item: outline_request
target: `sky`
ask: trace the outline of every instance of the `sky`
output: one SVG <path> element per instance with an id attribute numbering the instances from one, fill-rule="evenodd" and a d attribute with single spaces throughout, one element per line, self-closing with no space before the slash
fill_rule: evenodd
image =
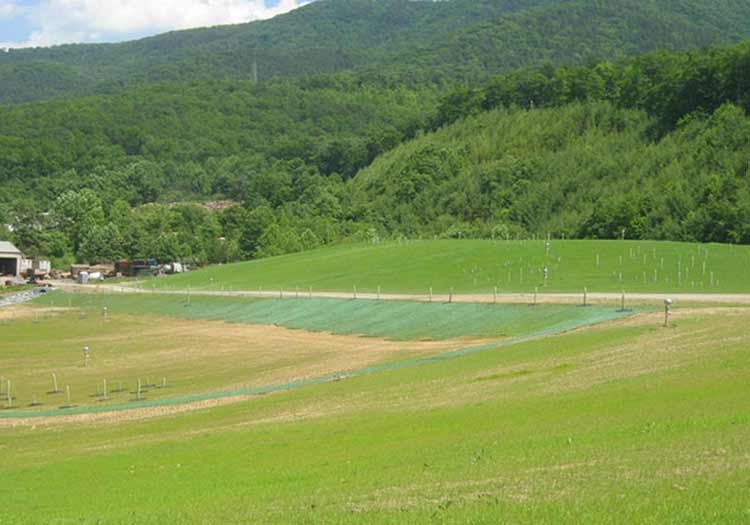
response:
<path id="1" fill-rule="evenodd" d="M 0 0 L 0 48 L 43 47 L 66 43 L 95 42 L 114 42 L 133 39 L 179 29 L 238 23 L 264 19 L 286 12 L 312 0 Z"/>

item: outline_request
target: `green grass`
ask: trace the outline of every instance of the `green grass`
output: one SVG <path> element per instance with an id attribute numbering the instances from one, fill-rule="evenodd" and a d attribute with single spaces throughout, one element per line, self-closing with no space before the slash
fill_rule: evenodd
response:
<path id="1" fill-rule="evenodd" d="M 288 328 L 348 335 L 352 334 L 386 338 L 394 340 L 443 340 L 463 337 L 476 338 L 496 338 L 518 336 L 545 330 L 558 331 L 568 325 L 575 326 L 622 316 L 612 307 L 595 307 L 584 308 L 568 305 L 506 305 L 396 301 L 320 299 L 264 299 L 200 296 L 158 295 L 116 294 L 75 294 L 55 293 L 34 301 L 39 306 L 69 306 L 84 308 L 93 319 L 101 316 L 102 308 L 106 306 L 110 314 L 130 314 L 177 317 L 181 318 L 283 326 Z"/>
<path id="2" fill-rule="evenodd" d="M 729 293 L 750 292 L 750 246 L 634 241 L 552 241 L 549 256 L 543 241 L 467 241 L 421 241 L 375 245 L 341 245 L 304 253 L 229 265 L 215 266 L 191 273 L 146 281 L 144 287 L 158 289 L 175 288 L 201 290 L 302 290 L 352 292 L 355 285 L 360 292 L 375 292 L 380 285 L 383 293 L 428 293 L 430 286 L 437 293 L 448 293 L 452 287 L 456 293 L 492 293 L 495 286 L 502 292 L 531 292 L 536 287 L 545 292 L 581 292 L 585 286 L 592 292 L 644 292 Z M 548 286 L 544 287 L 543 269 L 547 265 L 549 272 Z"/>
<path id="3" fill-rule="evenodd" d="M 696 312 L 677 320 L 673 329 L 627 324 L 582 331 L 446 361 L 297 390 L 216 409 L 138 422 L 10 428 L 2 429 L 3 523 L 500 523 L 741 523 L 750 520 L 749 476 L 750 404 L 747 396 L 750 362 L 747 310 L 710 313 Z"/>

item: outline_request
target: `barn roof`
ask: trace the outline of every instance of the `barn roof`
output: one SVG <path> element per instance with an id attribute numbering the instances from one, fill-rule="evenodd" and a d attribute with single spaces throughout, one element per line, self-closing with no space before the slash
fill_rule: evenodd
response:
<path id="1" fill-rule="evenodd" d="M 9 242 L 5 241 L 0 241 L 0 253 L 19 255 L 21 255 L 21 252 L 14 245 Z"/>

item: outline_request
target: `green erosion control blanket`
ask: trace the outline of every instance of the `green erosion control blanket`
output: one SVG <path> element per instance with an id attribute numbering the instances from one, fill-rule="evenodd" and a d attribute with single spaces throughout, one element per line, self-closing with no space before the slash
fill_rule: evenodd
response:
<path id="1" fill-rule="evenodd" d="M 111 315 L 119 313 L 162 316 L 265 325 L 279 325 L 287 328 L 347 335 L 355 334 L 399 340 L 443 340 L 469 336 L 476 338 L 501 338 L 535 333 L 544 329 L 573 322 L 586 323 L 592 317 L 612 310 L 599 307 L 579 308 L 563 305 L 542 305 L 535 307 L 524 305 L 502 305 L 459 303 L 449 304 L 436 302 L 323 299 L 266 299 L 176 295 L 96 294 L 56 294 L 37 301 L 38 306 L 63 305 L 101 310 L 105 305 Z"/>
<path id="2" fill-rule="evenodd" d="M 538 325 L 534 330 L 481 346 L 473 346 L 437 355 L 381 364 L 361 369 L 268 386 L 198 394 L 150 401 L 146 400 L 118 405 L 35 411 L 16 411 L 0 412 L 1 419 L 44 417 L 98 413 L 155 407 L 173 406 L 214 399 L 265 394 L 409 367 L 419 366 L 455 358 L 478 352 L 491 350 L 570 331 L 630 315 L 611 308 L 545 307 L 474 305 L 444 305 L 417 303 L 380 303 L 373 301 L 309 300 L 241 300 L 227 305 L 225 300 L 185 305 L 185 299 L 148 303 L 153 297 L 139 297 L 130 304 L 126 304 L 131 297 L 117 297 L 125 302 L 117 302 L 114 297 L 82 297 L 91 307 L 107 302 L 122 311 L 135 306 L 141 314 L 152 308 L 164 309 L 161 315 L 177 315 L 181 317 L 223 319 L 233 322 L 273 323 L 295 328 L 316 329 L 342 333 L 350 332 L 398 336 L 404 338 L 407 334 L 422 333 L 412 324 L 424 322 L 432 326 L 441 326 L 435 319 L 441 319 L 446 327 L 441 333 L 442 337 L 473 334 L 472 327 L 482 327 L 472 316 L 472 312 L 488 322 L 488 312 L 494 312 L 495 325 L 516 324 L 527 327 Z M 444 322 L 447 314 L 453 322 Z M 386 314 L 392 307 L 394 312 Z M 345 314 L 351 317 L 338 317 Z"/>

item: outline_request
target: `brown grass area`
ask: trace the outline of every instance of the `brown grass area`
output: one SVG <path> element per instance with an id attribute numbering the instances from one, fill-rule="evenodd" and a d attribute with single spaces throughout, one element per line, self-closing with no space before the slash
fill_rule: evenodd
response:
<path id="1" fill-rule="evenodd" d="M 32 318 L 35 316 L 44 317 L 54 315 L 58 315 L 70 312 L 72 309 L 60 307 L 34 308 L 22 305 L 15 305 L 6 307 L 0 309 L 0 321 L 24 320 Z"/>
<path id="2" fill-rule="evenodd" d="M 128 386 L 133 389 L 134 377 L 150 377 L 157 385 L 164 376 L 172 387 L 166 391 L 153 390 L 145 396 L 150 399 L 268 386 L 352 371 L 380 363 L 439 353 L 486 342 L 473 340 L 395 342 L 377 338 L 293 330 L 282 327 L 162 318 L 146 321 L 141 317 L 117 316 L 108 320 L 106 329 L 91 336 L 78 333 L 60 341 L 60 349 L 47 358 L 39 357 L 29 364 L 31 358 L 24 356 L 2 361 L 6 369 L 16 367 L 18 373 L 14 375 L 19 384 L 26 386 L 32 380 L 46 380 L 56 370 L 64 385 L 74 376 L 80 384 L 72 389 L 80 393 L 84 387 L 92 391 L 103 377 L 110 378 L 110 389 L 117 385 L 115 378 L 129 378 Z M 165 416 L 215 407 L 246 400 L 246 395 L 174 406 L 137 409 L 106 413 L 7 420 L 0 419 L 0 427 L 45 425 L 63 423 L 108 423 Z M 89 368 L 82 368 L 78 348 L 90 344 L 92 357 Z M 72 401 L 79 406 L 93 406 L 100 401 L 86 396 Z M 45 382 L 34 386 L 36 393 L 48 390 Z M 27 378 L 21 375 L 24 370 L 32 370 Z M 120 397 L 118 404 L 133 396 Z"/>

